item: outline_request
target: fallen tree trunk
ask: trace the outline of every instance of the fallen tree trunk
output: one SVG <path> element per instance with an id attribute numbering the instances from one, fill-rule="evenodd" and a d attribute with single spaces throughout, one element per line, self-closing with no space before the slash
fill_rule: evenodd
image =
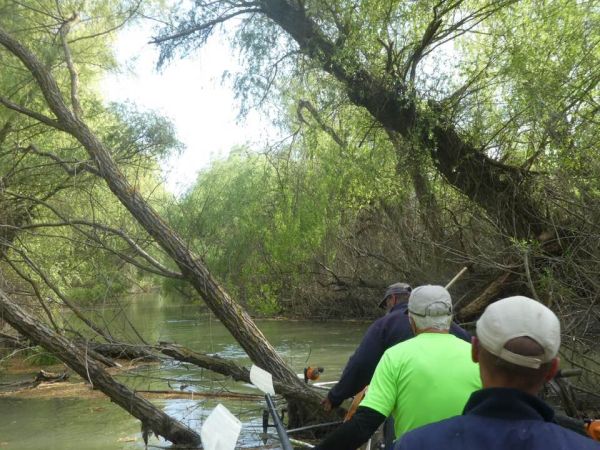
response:
<path id="1" fill-rule="evenodd" d="M 471 301 L 463 307 L 457 308 L 457 318 L 462 322 L 477 318 L 490 303 L 495 299 L 499 298 L 500 294 L 507 284 L 514 280 L 516 273 L 507 271 L 502 273 L 486 286 L 479 296 Z"/>
<path id="2" fill-rule="evenodd" d="M 147 350 L 142 346 L 114 342 L 105 344 L 103 343 L 91 342 L 92 341 L 84 343 L 95 352 L 108 358 L 130 360 L 153 361 L 159 361 L 159 357 Z"/>
<path id="3" fill-rule="evenodd" d="M 85 349 L 80 348 L 31 317 L 9 299 L 4 292 L 0 290 L 0 313 L 7 322 L 20 333 L 32 341 L 54 354 L 83 378 L 89 381 L 94 389 L 98 389 L 126 411 L 142 421 L 144 428 L 150 430 L 175 444 L 198 445 L 200 441 L 200 436 L 187 426 L 173 419 L 149 402 L 110 376 L 95 360 L 90 358 Z"/>
<path id="4" fill-rule="evenodd" d="M 159 349 L 162 353 L 179 361 L 186 362 L 205 369 L 230 377 L 236 381 L 250 383 L 249 370 L 231 361 L 218 357 L 195 352 L 182 346 L 170 343 L 161 343 Z M 284 396 L 286 399 L 299 401 L 315 407 L 319 407 L 319 402 L 315 400 L 320 395 L 299 379 L 301 388 L 299 390 L 297 385 L 291 385 L 276 381 L 273 382 L 276 393 Z"/>
<path id="5" fill-rule="evenodd" d="M 321 394 L 294 375 L 298 383 L 291 384 L 274 380 L 273 384 L 276 393 L 282 395 L 288 403 L 288 426 L 294 428 L 299 426 L 326 422 L 331 420 L 332 414 L 342 419 L 346 411 L 342 408 L 337 408 L 329 413 L 325 413 L 320 404 Z M 237 381 L 250 383 L 249 370 L 232 362 L 219 357 L 198 353 L 179 345 L 168 343 L 160 343 L 159 350 L 164 354 L 180 361 L 189 363 L 230 377 Z"/>

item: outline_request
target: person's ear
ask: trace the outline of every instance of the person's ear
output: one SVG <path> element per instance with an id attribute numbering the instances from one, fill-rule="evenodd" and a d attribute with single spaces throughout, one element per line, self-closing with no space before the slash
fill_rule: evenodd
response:
<path id="1" fill-rule="evenodd" d="M 471 353 L 472 361 L 475 363 L 479 363 L 479 342 L 476 336 L 471 337 Z"/>
<path id="2" fill-rule="evenodd" d="M 555 357 L 551 362 L 551 366 L 543 379 L 547 382 L 554 378 L 559 369 L 560 363 L 560 359 L 559 357 Z"/>
<path id="3" fill-rule="evenodd" d="M 417 329 L 416 326 L 414 322 L 414 320 L 410 315 L 408 316 L 409 320 L 410 326 L 414 335 L 418 334 L 417 333 Z"/>

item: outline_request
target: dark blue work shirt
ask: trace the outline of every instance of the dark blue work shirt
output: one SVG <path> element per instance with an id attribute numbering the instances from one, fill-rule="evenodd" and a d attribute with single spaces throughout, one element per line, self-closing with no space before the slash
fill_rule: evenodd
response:
<path id="1" fill-rule="evenodd" d="M 395 445 L 394 450 L 512 450 L 600 450 L 600 443 L 553 423 L 554 415 L 552 408 L 538 398 L 519 390 L 504 388 L 488 388 L 473 393 L 466 405 L 462 415 L 416 429 L 403 435 Z"/>
<path id="2" fill-rule="evenodd" d="M 387 349 L 414 336 L 406 313 L 408 306 L 407 302 L 403 302 L 394 306 L 389 313 L 375 321 L 367 330 L 359 346 L 348 362 L 339 381 L 328 393 L 328 397 L 333 407 L 337 406 L 345 400 L 359 393 L 365 386 L 369 384 L 379 361 Z M 449 332 L 470 343 L 471 337 L 467 332 L 453 322 Z"/>

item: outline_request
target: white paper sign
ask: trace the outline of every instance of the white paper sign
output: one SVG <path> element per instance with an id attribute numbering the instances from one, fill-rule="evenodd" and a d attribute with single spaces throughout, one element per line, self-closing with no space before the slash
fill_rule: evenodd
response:
<path id="1" fill-rule="evenodd" d="M 275 395 L 272 379 L 272 375 L 268 372 L 254 365 L 250 369 L 250 382 L 265 394 Z"/>
<path id="2" fill-rule="evenodd" d="M 206 450 L 234 450 L 243 424 L 222 404 L 218 404 L 205 421 L 201 429 L 200 434 L 203 447 Z"/>

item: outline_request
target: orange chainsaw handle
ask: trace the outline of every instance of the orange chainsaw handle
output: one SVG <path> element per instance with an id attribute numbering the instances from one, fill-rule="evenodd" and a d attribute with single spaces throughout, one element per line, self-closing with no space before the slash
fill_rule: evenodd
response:
<path id="1" fill-rule="evenodd" d="M 365 396 L 369 386 L 367 385 L 364 389 L 355 395 L 350 407 L 347 412 L 345 416 L 343 421 L 346 422 L 350 420 L 355 413 L 359 405 Z"/>
<path id="2" fill-rule="evenodd" d="M 589 437 L 596 441 L 600 441 L 600 420 L 590 420 L 586 425 L 586 431 Z"/>

